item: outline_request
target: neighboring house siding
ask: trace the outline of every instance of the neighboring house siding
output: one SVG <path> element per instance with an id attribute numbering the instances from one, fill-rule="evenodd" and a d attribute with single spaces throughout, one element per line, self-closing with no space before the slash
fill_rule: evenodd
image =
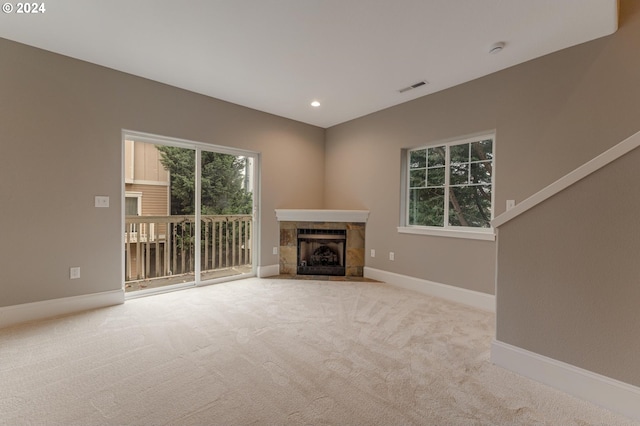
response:
<path id="1" fill-rule="evenodd" d="M 141 204 L 141 216 L 164 216 L 169 215 L 169 185 L 163 185 L 131 184 L 125 184 L 125 191 L 136 192 L 142 193 Z"/>
<path id="2" fill-rule="evenodd" d="M 141 216 L 168 216 L 170 212 L 170 194 L 169 173 L 163 167 L 160 161 L 160 154 L 155 145 L 141 142 L 125 141 L 125 192 L 132 194 L 140 194 L 139 203 L 139 212 Z M 154 244 L 146 248 L 151 251 L 148 255 L 154 260 L 149 263 L 150 269 L 147 276 L 163 275 L 160 271 L 155 271 L 155 258 L 162 253 L 157 251 L 166 249 L 167 228 L 166 224 L 142 224 L 136 227 L 139 237 L 161 241 L 161 246 Z M 127 259 L 130 264 L 131 279 L 138 276 L 138 251 L 142 248 L 138 247 L 136 242 L 128 245 L 130 251 L 127 255 Z"/>
<path id="3" fill-rule="evenodd" d="M 169 182 L 169 173 L 162 165 L 160 161 L 161 155 L 155 144 L 136 141 L 125 140 L 125 182 L 129 183 L 133 183 L 137 181 L 144 181 L 145 183 L 160 182 Z"/>

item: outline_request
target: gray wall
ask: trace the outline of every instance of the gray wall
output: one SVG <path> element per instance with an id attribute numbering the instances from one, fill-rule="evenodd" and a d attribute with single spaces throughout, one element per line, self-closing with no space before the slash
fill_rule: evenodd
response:
<path id="1" fill-rule="evenodd" d="M 274 208 L 319 208 L 323 207 L 324 129 L 295 122 L 12 42 L 0 38 L 0 222 L 2 226 L 0 241 L 0 307 L 120 289 L 122 282 L 121 269 L 122 247 L 121 210 L 122 169 L 121 158 L 121 130 L 126 129 L 250 150 L 262 153 L 262 180 L 260 265 L 277 265 L 278 260 L 271 248 L 279 246 L 279 234 Z M 95 209 L 94 195 L 110 195 L 111 208 Z M 81 280 L 68 280 L 70 266 L 81 266 Z M 299 162 L 300 158 L 315 158 L 314 162 Z"/>
<path id="2" fill-rule="evenodd" d="M 640 263 L 637 258 L 640 251 L 640 196 L 640 180 L 638 176 L 640 153 L 638 148 L 508 222 L 499 228 L 497 320 L 497 340 L 610 377 L 635 385 L 640 387 L 640 366 L 637 361 L 640 350 Z"/>
<path id="3" fill-rule="evenodd" d="M 640 125 L 640 2 L 625 0 L 620 2 L 620 28 L 615 34 L 531 61 L 465 84 L 327 129 L 326 153 L 325 208 L 364 208 L 372 210 L 367 229 L 366 254 L 373 247 L 377 252 L 376 258 L 367 257 L 366 266 L 488 293 L 494 293 L 496 252 L 495 243 L 437 237 L 398 234 L 400 193 L 400 150 L 458 136 L 496 129 L 495 167 L 496 216 L 504 211 L 507 199 L 523 200 L 637 131 Z M 395 261 L 388 261 L 388 251 L 395 251 Z"/>

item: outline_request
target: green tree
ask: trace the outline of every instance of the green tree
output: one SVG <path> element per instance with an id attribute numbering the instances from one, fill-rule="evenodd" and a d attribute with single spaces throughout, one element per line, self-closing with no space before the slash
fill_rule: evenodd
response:
<path id="1" fill-rule="evenodd" d="M 489 227 L 491 218 L 491 202 L 493 163 L 493 141 L 488 139 L 469 143 L 450 145 L 447 152 L 446 146 L 429 147 L 411 151 L 409 162 L 409 183 L 410 187 L 409 200 L 409 223 L 414 225 L 433 226 L 442 226 Z M 445 195 L 449 196 L 448 217 L 445 217 Z M 447 155 L 449 155 L 448 168 L 448 180 L 445 179 L 445 169 L 447 165 Z"/>
<path id="2" fill-rule="evenodd" d="M 486 140 L 465 144 L 451 146 L 451 156 L 452 163 L 450 169 L 451 182 L 453 186 L 449 188 L 450 197 L 449 224 L 456 226 L 489 227 L 491 218 L 491 177 L 493 172 L 492 167 L 492 140 Z"/>
<path id="3" fill-rule="evenodd" d="M 246 158 L 220 153 L 202 151 L 201 205 L 202 203 L 201 214 L 210 215 L 241 214 L 250 214 L 252 210 L 252 194 L 243 187 L 244 172 L 246 168 Z M 195 154 L 193 150 L 177 147 L 157 145 L 157 149 L 161 152 L 161 162 L 164 168 L 170 172 L 171 215 L 189 215 L 194 214 L 195 197 Z"/>

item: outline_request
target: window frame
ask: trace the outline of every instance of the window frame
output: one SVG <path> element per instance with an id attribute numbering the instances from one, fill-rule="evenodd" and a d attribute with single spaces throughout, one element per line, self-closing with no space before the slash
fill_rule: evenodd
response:
<path id="1" fill-rule="evenodd" d="M 137 212 L 136 214 L 137 216 L 141 216 L 142 212 L 142 199 L 143 193 L 139 191 L 125 191 L 125 204 L 126 202 L 126 198 L 136 199 L 136 208 Z M 126 215 L 126 211 L 125 209 L 125 213 Z"/>
<path id="2" fill-rule="evenodd" d="M 492 167 L 491 180 L 491 221 L 494 217 L 495 211 L 495 179 L 496 135 L 495 131 L 489 131 L 466 136 L 437 141 L 423 145 L 403 149 L 401 153 L 401 195 L 400 226 L 396 229 L 399 233 L 448 237 L 495 241 L 495 229 L 491 226 L 485 228 L 448 225 L 450 177 L 450 147 L 467 143 L 477 142 L 490 139 L 492 143 L 492 156 L 491 163 Z M 440 146 L 446 146 L 445 164 L 444 207 L 444 223 L 442 227 L 438 226 L 415 225 L 409 224 L 410 182 L 410 160 L 411 152 L 418 150 L 431 148 Z"/>

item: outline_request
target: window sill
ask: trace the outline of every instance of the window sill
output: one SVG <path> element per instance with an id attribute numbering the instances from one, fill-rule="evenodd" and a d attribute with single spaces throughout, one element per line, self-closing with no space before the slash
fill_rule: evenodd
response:
<path id="1" fill-rule="evenodd" d="M 479 230 L 475 230 L 471 231 L 467 230 L 451 229 L 443 229 L 420 227 L 413 227 L 401 226 L 397 228 L 399 233 L 422 235 L 427 235 L 444 237 L 457 238 L 480 240 L 491 241 L 495 241 L 495 234 L 493 229 Z"/>

